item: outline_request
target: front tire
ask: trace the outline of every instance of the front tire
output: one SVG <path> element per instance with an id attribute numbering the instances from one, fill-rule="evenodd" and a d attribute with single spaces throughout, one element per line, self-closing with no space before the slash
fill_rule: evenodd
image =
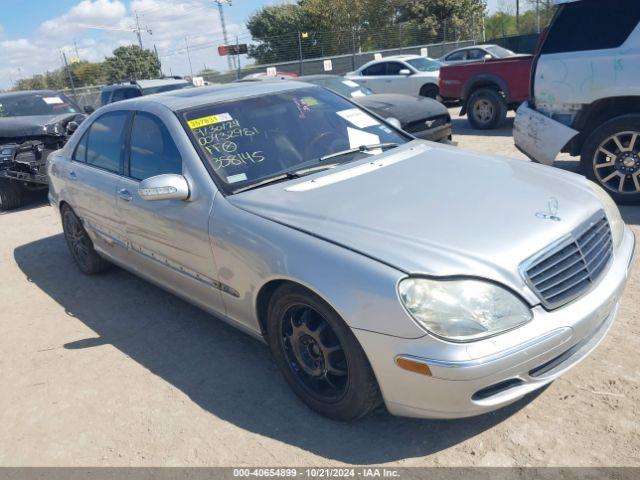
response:
<path id="1" fill-rule="evenodd" d="M 284 285 L 275 292 L 270 303 L 268 313 L 268 342 L 277 365 L 291 388 L 310 408 L 332 420 L 349 421 L 363 417 L 380 404 L 381 396 L 374 374 L 362 348 L 349 328 L 334 310 L 316 295 L 299 286 Z"/>
<path id="2" fill-rule="evenodd" d="M 6 211 L 15 209 L 21 206 L 23 202 L 24 193 L 22 187 L 16 182 L 5 180 L 0 180 L 0 211 Z"/>
<path id="3" fill-rule="evenodd" d="M 61 210 L 64 237 L 70 252 L 77 266 L 84 274 L 91 275 L 103 272 L 111 267 L 111 264 L 99 255 L 95 250 L 92 241 L 83 226 L 80 220 L 75 214 L 71 208 L 65 205 Z"/>
<path id="4" fill-rule="evenodd" d="M 481 130 L 495 129 L 502 125 L 506 118 L 508 107 L 506 101 L 496 90 L 488 88 L 482 88 L 475 91 L 469 98 L 467 106 L 467 113 L 468 119 L 473 128 Z"/>
<path id="5" fill-rule="evenodd" d="M 640 204 L 640 115 L 625 115 L 613 119 L 605 123 L 592 132 L 583 144 L 581 155 L 581 168 L 586 177 L 603 187 L 617 203 Z"/>

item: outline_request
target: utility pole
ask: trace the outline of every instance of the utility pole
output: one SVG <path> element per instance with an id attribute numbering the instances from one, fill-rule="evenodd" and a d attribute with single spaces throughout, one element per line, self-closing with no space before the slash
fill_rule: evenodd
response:
<path id="1" fill-rule="evenodd" d="M 519 35 L 520 31 L 520 4 L 519 0 L 516 0 L 516 20 L 517 32 Z"/>
<path id="2" fill-rule="evenodd" d="M 221 27 L 224 41 L 225 45 L 229 45 L 228 35 L 226 27 L 226 23 L 223 8 L 223 4 L 228 4 L 230 7 L 232 4 L 232 0 L 213 0 L 217 5 L 220 18 Z M 234 70 L 236 66 L 235 57 L 228 55 L 227 58 L 229 72 L 230 71 Z"/>
<path id="3" fill-rule="evenodd" d="M 69 80 L 73 95 L 75 101 L 77 102 L 77 97 L 74 83 L 72 74 L 67 60 L 66 53 L 62 50 L 61 53 L 63 60 L 64 64 L 68 74 Z"/>
<path id="4" fill-rule="evenodd" d="M 78 46 L 76 41 L 74 39 L 74 45 L 76 57 L 78 60 L 79 62 L 80 58 Z"/>
<path id="5" fill-rule="evenodd" d="M 185 37 L 186 51 L 188 58 L 189 65 L 191 74 L 192 79 L 194 75 L 191 61 L 189 48 L 188 39 L 189 38 Z"/>
<path id="6" fill-rule="evenodd" d="M 536 0 L 536 5 L 537 25 L 537 32 L 539 35 L 541 31 L 540 16 L 540 0 Z"/>
<path id="7" fill-rule="evenodd" d="M 143 48 L 140 25 L 138 12 L 136 10 L 135 15 L 136 21 L 136 25 L 135 32 L 137 36 L 140 48 Z"/>
<path id="8" fill-rule="evenodd" d="M 236 38 L 236 42 L 237 62 L 236 79 L 238 80 L 240 79 L 241 71 L 240 59 L 239 46 L 239 39 L 237 35 Z"/>

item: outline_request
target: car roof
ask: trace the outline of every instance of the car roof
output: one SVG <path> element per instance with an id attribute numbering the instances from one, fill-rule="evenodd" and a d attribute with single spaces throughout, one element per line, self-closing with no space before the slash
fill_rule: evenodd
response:
<path id="1" fill-rule="evenodd" d="M 160 104 L 165 106 L 174 112 L 210 104 L 225 102 L 305 88 L 319 88 L 307 83 L 295 81 L 282 81 L 278 82 L 242 82 L 171 91 L 118 102 L 112 105 L 121 105 L 129 103 L 135 103 L 142 107 L 147 103 Z"/>
<path id="2" fill-rule="evenodd" d="M 157 87 L 162 86 L 180 84 L 186 84 L 191 83 L 186 80 L 182 79 L 176 79 L 170 78 L 172 79 L 160 79 L 144 80 L 140 80 L 136 81 L 137 85 L 144 89 Z"/>
<path id="3" fill-rule="evenodd" d="M 400 54 L 398 55 L 394 55 L 381 58 L 380 60 L 408 60 L 422 58 L 426 58 L 419 55 L 411 54 Z"/>
<path id="4" fill-rule="evenodd" d="M 463 50 L 479 48 L 483 48 L 494 47 L 499 46 L 495 44 L 479 44 L 477 45 L 472 45 L 455 49 L 450 52 L 449 52 L 445 55 L 449 55 L 451 53 Z"/>
<path id="5" fill-rule="evenodd" d="M 344 77 L 338 76 L 340 75 L 324 74 L 316 74 L 312 75 L 305 75 L 297 78 L 296 80 L 304 82 L 305 81 L 315 80 L 330 79 L 340 79 L 344 80 Z"/>
<path id="6" fill-rule="evenodd" d="M 29 90 L 27 91 L 16 91 L 10 92 L 0 93 L 0 98 L 7 98 L 24 96 L 37 95 L 46 95 L 55 96 L 60 95 L 60 93 L 52 90 Z"/>

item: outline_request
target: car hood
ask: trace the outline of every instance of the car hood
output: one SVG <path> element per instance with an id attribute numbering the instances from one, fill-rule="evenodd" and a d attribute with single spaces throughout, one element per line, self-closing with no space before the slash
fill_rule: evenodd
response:
<path id="1" fill-rule="evenodd" d="M 61 123 L 63 124 L 79 115 L 76 112 L 71 114 L 68 113 L 59 115 L 44 115 L 0 118 L 0 139 L 14 139 L 18 138 L 44 135 L 43 127 L 50 124 Z"/>
<path id="2" fill-rule="evenodd" d="M 417 140 L 370 159 L 347 164 L 327 172 L 230 196 L 228 200 L 237 207 L 361 253 L 407 273 L 442 276 L 469 275 L 482 277 L 508 284 L 517 290 L 527 291 L 518 270 L 520 263 L 574 229 L 602 207 L 582 176 L 525 161 L 485 156 L 446 146 L 436 146 Z M 560 221 L 545 220 L 535 214 L 548 211 L 551 197 L 558 200 Z"/>
<path id="3" fill-rule="evenodd" d="M 429 98 L 398 94 L 374 94 L 363 97 L 357 97 L 352 100 L 384 118 L 393 117 L 399 119 L 402 123 L 406 123 L 448 114 L 446 107 L 435 100 Z"/>

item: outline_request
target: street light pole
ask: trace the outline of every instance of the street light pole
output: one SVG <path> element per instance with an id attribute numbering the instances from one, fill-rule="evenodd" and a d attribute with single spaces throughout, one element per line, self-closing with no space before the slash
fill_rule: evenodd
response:
<path id="1" fill-rule="evenodd" d="M 191 61 L 189 48 L 188 39 L 189 38 L 185 37 L 186 51 L 188 58 L 189 65 L 191 74 L 192 79 L 194 75 Z"/>
<path id="2" fill-rule="evenodd" d="M 220 18 L 221 27 L 224 41 L 225 45 L 228 45 L 229 43 L 228 35 L 226 27 L 226 23 L 223 8 L 223 4 L 228 4 L 230 7 L 232 4 L 232 0 L 213 0 L 217 5 Z M 235 70 L 236 64 L 235 59 L 232 55 L 227 56 L 228 67 L 229 71 Z"/>

